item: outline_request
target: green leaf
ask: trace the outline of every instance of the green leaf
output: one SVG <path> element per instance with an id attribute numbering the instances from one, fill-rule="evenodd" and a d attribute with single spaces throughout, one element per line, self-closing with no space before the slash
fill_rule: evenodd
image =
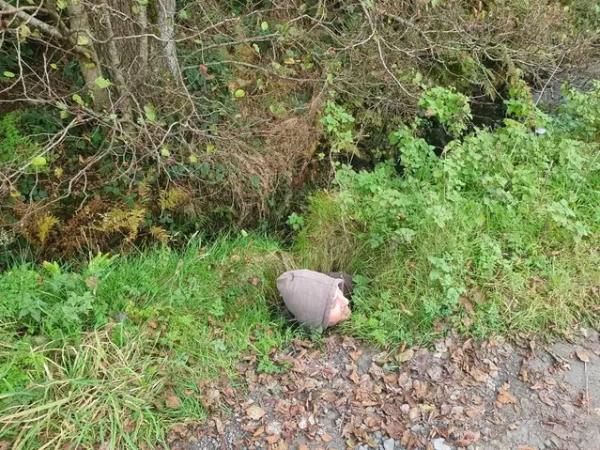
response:
<path id="1" fill-rule="evenodd" d="M 36 156 L 31 159 L 31 166 L 37 169 L 45 167 L 47 165 L 47 161 L 45 157 L 41 156 Z"/>
<path id="2" fill-rule="evenodd" d="M 234 96 L 236 98 L 243 98 L 247 95 L 246 94 L 245 90 L 241 89 L 237 89 L 236 91 L 235 89 Z"/>
<path id="3" fill-rule="evenodd" d="M 53 63 L 51 63 L 50 66 L 52 69 L 56 70 L 58 69 L 57 64 Z"/>
<path id="4" fill-rule="evenodd" d="M 264 21 L 262 21 L 260 26 L 262 31 L 266 32 L 267 31 L 269 30 L 269 26 L 268 22 Z"/>
<path id="5" fill-rule="evenodd" d="M 4 77 L 9 78 L 14 78 L 15 76 L 15 74 L 13 72 L 9 71 L 4 71 L 3 74 Z"/>
<path id="6" fill-rule="evenodd" d="M 81 106 L 85 106 L 85 103 L 80 95 L 76 94 L 73 94 L 72 99 L 74 102 Z"/>
<path id="7" fill-rule="evenodd" d="M 20 37 L 23 39 L 25 39 L 31 35 L 31 29 L 25 24 L 21 24 L 18 28 L 18 32 Z"/>
<path id="8" fill-rule="evenodd" d="M 149 122 L 155 122 L 157 118 L 156 112 L 154 106 L 151 104 L 145 104 L 144 106 L 144 110 L 146 118 Z"/>
<path id="9" fill-rule="evenodd" d="M 57 0 L 56 5 L 59 10 L 61 10 L 66 9 L 68 5 L 68 1 L 66 0 Z"/>
<path id="10" fill-rule="evenodd" d="M 111 81 L 106 79 L 102 77 L 98 77 L 95 81 L 96 86 L 97 86 L 102 89 L 105 89 L 111 86 L 112 85 Z"/>
<path id="11" fill-rule="evenodd" d="M 165 157 L 169 157 L 171 154 L 167 146 L 163 146 L 162 148 L 161 146 L 160 152 L 161 156 Z"/>
<path id="12" fill-rule="evenodd" d="M 65 119 L 66 119 L 70 116 L 69 112 L 65 110 L 61 110 L 59 114 L 60 118 L 64 120 Z"/>
<path id="13" fill-rule="evenodd" d="M 182 20 L 187 20 L 189 17 L 189 15 L 187 11 L 185 10 L 180 10 L 178 13 L 178 17 Z"/>
<path id="14" fill-rule="evenodd" d="M 80 34 L 77 38 L 77 45 L 82 46 L 86 46 L 90 44 L 90 41 L 88 37 L 84 34 Z"/>

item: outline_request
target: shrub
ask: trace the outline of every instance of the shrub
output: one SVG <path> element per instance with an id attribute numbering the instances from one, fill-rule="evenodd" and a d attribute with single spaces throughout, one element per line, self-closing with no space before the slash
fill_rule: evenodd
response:
<path id="1" fill-rule="evenodd" d="M 330 244 L 341 238 L 358 242 L 348 251 L 349 268 L 361 267 L 368 280 L 355 296 L 355 316 L 349 328 L 360 335 L 382 343 L 407 339 L 424 339 L 448 327 L 456 326 L 477 335 L 503 331 L 561 328 L 576 320 L 592 318 L 586 306 L 590 300 L 588 292 L 598 281 L 598 254 L 594 250 L 599 238 L 600 164 L 595 136 L 599 129 L 593 113 L 600 103 L 594 91 L 588 95 L 569 92 L 567 103 L 558 117 L 550 118 L 537 111 L 524 97 L 517 99 L 532 113 L 516 115 L 525 123 L 506 118 L 504 126 L 494 130 L 477 130 L 449 143 L 439 159 L 424 140 L 415 136 L 414 127 L 404 127 L 391 134 L 390 140 L 397 148 L 402 168 L 400 177 L 393 162 L 381 164 L 371 171 L 356 171 L 347 166 L 337 172 L 338 193 L 328 200 L 341 208 L 345 233 L 341 233 L 326 219 L 311 230 L 311 220 L 320 204 L 312 204 L 307 215 L 309 227 L 300 238 L 308 242 L 313 238 Z M 536 123 L 540 117 L 547 122 L 546 133 L 540 134 L 525 124 Z M 583 115 L 583 105 L 592 113 Z"/>

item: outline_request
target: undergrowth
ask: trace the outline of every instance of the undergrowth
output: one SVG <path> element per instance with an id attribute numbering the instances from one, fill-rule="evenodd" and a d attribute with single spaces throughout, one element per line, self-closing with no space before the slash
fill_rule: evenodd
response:
<path id="1" fill-rule="evenodd" d="M 573 323 L 589 322 L 598 325 L 600 265 L 600 175 L 599 128 L 600 83 L 589 94 L 565 90 L 566 101 L 555 118 L 536 110 L 525 85 L 518 82 L 508 103 L 510 116 L 496 130 L 476 129 L 467 135 L 468 104 L 460 94 L 438 90 L 424 97 L 425 114 L 450 127 L 455 138 L 443 150 L 441 157 L 436 156 L 434 147 L 418 136 L 421 119 L 392 133 L 389 138 L 397 150 L 397 160 L 381 164 L 371 171 L 356 171 L 349 167 L 339 167 L 336 178 L 338 190 L 335 194 L 314 196 L 303 221 L 305 226 L 296 242 L 297 251 L 323 270 L 344 268 L 358 274 L 352 322 L 343 327 L 346 331 L 383 345 L 402 342 L 426 342 L 452 328 L 477 338 L 499 333 L 566 331 Z"/>

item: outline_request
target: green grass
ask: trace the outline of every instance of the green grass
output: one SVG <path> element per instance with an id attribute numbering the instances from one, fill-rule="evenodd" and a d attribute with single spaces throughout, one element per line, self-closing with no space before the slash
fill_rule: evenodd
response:
<path id="1" fill-rule="evenodd" d="M 302 227 L 290 249 L 283 249 L 277 241 L 257 236 L 226 236 L 209 245 L 193 239 L 184 250 L 154 249 L 123 257 L 96 255 L 84 266 L 70 268 L 47 262 L 38 266 L 16 263 L 0 276 L 0 438 L 10 442 L 15 449 L 66 448 L 95 448 L 99 445 L 121 449 L 154 448 L 164 441 L 171 424 L 206 419 L 203 380 L 239 380 L 235 365 L 243 354 L 255 354 L 260 370 L 270 372 L 285 370 L 270 359 L 271 352 L 302 331 L 287 321 L 274 287 L 277 274 L 292 267 L 349 271 L 355 275 L 352 319 L 334 329 L 386 347 L 402 343 L 427 343 L 453 328 L 466 336 L 567 333 L 576 323 L 599 327 L 600 288 L 600 84 L 589 94 L 569 92 L 568 101 L 553 118 L 536 111 L 524 91 L 509 105 L 521 115 L 495 130 L 475 130 L 450 143 L 441 159 L 419 135 L 418 122 L 391 135 L 390 144 L 399 159 L 362 172 L 338 166 L 335 190 L 314 194 L 303 217 L 293 222 Z M 429 104 L 431 112 L 444 111 L 443 117 L 469 116 L 465 103 L 441 92 Z M 547 134 L 534 134 L 531 126 L 544 124 Z"/>
<path id="2" fill-rule="evenodd" d="M 4 321 L 0 330 L 0 439 L 14 441 L 14 449 L 78 447 L 91 448 L 97 443 L 108 443 L 110 448 L 138 448 L 143 441 L 152 448 L 164 439 L 170 424 L 206 417 L 201 381 L 219 377 L 234 378 L 236 364 L 243 353 L 249 351 L 256 354 L 263 370 L 280 370 L 269 358 L 270 351 L 287 340 L 291 333 L 273 304 L 273 290 L 270 282 L 281 266 L 277 244 L 266 239 L 248 237 L 223 240 L 207 247 L 194 240 L 183 253 L 163 249 L 111 260 L 93 280 L 88 277 L 89 265 L 77 272 L 62 272 L 47 264 L 41 268 L 22 266 L 0 275 L 0 284 L 15 283 L 18 288 L 6 294 L 1 303 L 6 315 L 11 303 L 34 296 L 44 302 L 40 309 L 54 311 L 69 299 L 89 292 L 93 307 L 78 311 L 79 317 L 63 316 L 63 322 L 47 324 L 42 311 L 39 323 L 28 315 Z M 175 394 L 181 406 L 168 408 L 165 402 Z M 76 280 L 63 280 L 65 274 Z"/>

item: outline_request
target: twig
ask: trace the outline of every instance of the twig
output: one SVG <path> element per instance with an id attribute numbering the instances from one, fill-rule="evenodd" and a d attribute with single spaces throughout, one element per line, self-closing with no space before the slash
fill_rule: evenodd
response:
<path id="1" fill-rule="evenodd" d="M 540 92 L 536 101 L 535 104 L 536 107 L 541 100 L 544 93 L 547 87 L 560 67 L 564 58 L 564 53 L 560 61 L 555 68 L 551 75 L 548 79 Z"/>
<path id="2" fill-rule="evenodd" d="M 583 360 L 584 366 L 585 379 L 586 387 L 586 407 L 588 415 L 590 414 L 590 406 L 589 385 L 589 379 L 587 367 L 587 362 Z"/>

